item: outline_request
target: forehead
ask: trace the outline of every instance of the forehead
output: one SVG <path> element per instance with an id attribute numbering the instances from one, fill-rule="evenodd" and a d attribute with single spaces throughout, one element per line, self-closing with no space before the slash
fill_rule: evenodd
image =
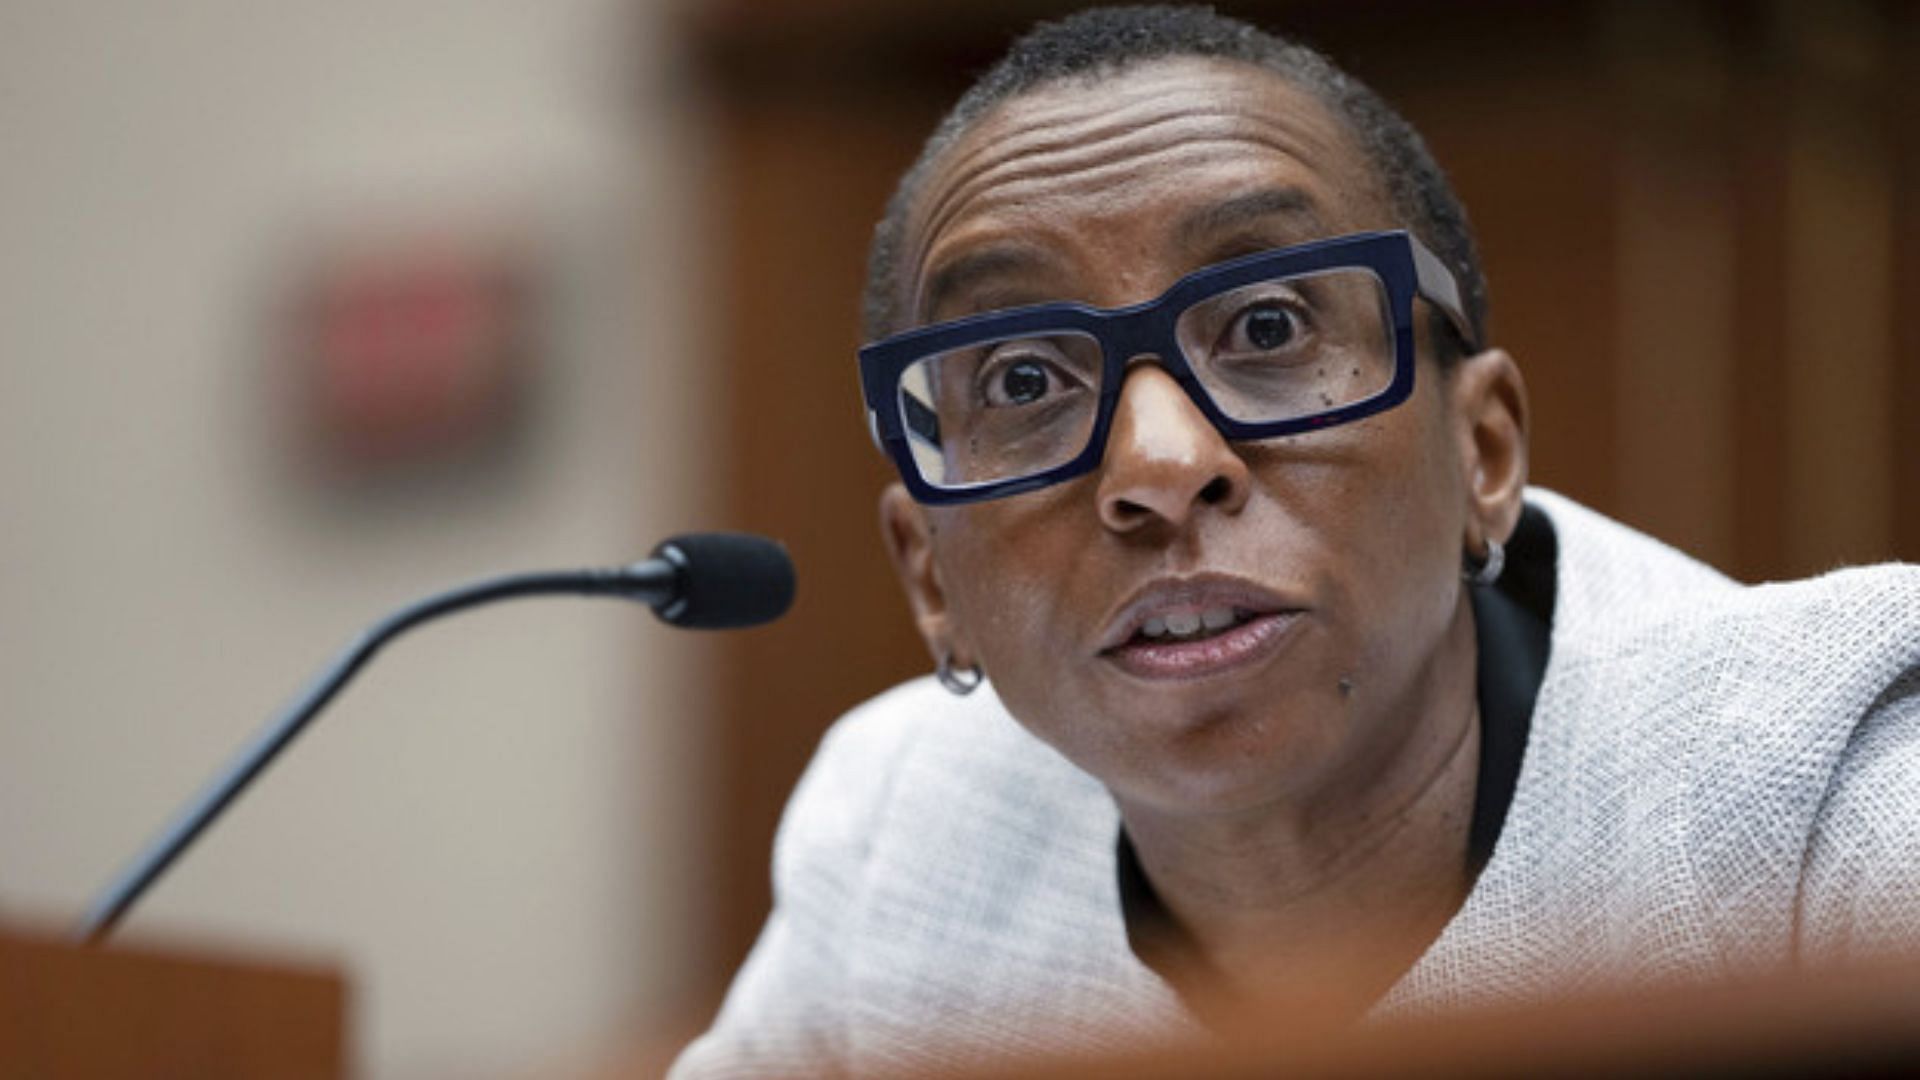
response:
<path id="1" fill-rule="evenodd" d="M 1053 83 L 1006 100 L 972 125 L 926 171 L 908 212 L 900 285 L 914 322 L 928 315 L 928 285 L 950 278 L 949 268 L 968 265 L 989 271 L 1049 263 L 1062 272 L 1097 262 L 1108 272 L 1117 257 L 1156 280 L 1244 250 L 1396 224 L 1349 130 L 1320 101 L 1273 72 L 1239 62 L 1197 57 L 1148 62 L 1113 76 Z"/>

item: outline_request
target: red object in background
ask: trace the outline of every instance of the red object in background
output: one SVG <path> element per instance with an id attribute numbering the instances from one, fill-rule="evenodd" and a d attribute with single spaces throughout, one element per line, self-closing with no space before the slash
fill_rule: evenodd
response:
<path id="1" fill-rule="evenodd" d="M 308 276 L 307 295 L 299 299 L 294 350 L 301 368 L 295 380 L 305 455 L 321 471 L 334 477 L 362 478 L 484 458 L 506 441 L 524 407 L 532 368 L 532 317 L 526 266 L 498 248 L 418 240 L 335 257 Z"/>

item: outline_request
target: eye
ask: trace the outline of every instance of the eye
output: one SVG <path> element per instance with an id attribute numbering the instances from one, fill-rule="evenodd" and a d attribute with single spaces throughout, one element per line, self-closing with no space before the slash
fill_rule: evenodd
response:
<path id="1" fill-rule="evenodd" d="M 1268 353 L 1281 351 L 1295 346 L 1306 336 L 1308 328 L 1304 316 L 1297 309 L 1275 301 L 1266 301 L 1249 307 L 1236 316 L 1223 333 L 1216 352 L 1229 356 L 1251 353 Z"/>
<path id="2" fill-rule="evenodd" d="M 1006 404 L 1029 404 L 1045 395 L 1052 381 L 1044 367 L 1039 363 L 1029 360 L 1023 360 L 1005 366 L 998 378 L 996 388 Z"/>
<path id="3" fill-rule="evenodd" d="M 982 366 L 978 376 L 979 391 L 986 404 L 994 407 L 1029 406 L 1077 387 L 1080 383 L 1067 370 L 1056 350 L 1037 342 L 1022 342 L 996 350 Z"/>

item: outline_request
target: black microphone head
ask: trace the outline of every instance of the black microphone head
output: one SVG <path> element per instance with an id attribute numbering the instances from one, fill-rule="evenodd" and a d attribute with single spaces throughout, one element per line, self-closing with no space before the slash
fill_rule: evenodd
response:
<path id="1" fill-rule="evenodd" d="M 790 608 L 795 590 L 794 566 L 781 543 L 753 534 L 717 532 L 676 536 L 662 542 L 652 554 L 679 567 L 677 599 L 654 610 L 661 619 L 680 628 L 722 629 L 752 626 L 776 619 Z"/>

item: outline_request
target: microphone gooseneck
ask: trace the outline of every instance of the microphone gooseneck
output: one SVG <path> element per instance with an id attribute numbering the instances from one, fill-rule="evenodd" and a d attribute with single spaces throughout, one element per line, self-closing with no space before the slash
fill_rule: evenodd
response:
<path id="1" fill-rule="evenodd" d="M 617 568 L 515 574 L 470 583 L 408 605 L 374 624 L 332 662 L 286 709 L 257 732 L 228 765 L 191 799 L 152 843 L 100 894 L 76 928 L 75 938 L 94 944 L 105 939 L 126 913 L 193 842 L 282 751 L 386 643 L 414 626 L 470 607 L 524 596 L 577 595 L 617 597 L 649 604 L 664 621 L 686 628 L 715 629 L 751 626 L 777 618 L 789 608 L 796 587 L 792 563 L 779 543 L 750 534 L 713 533 L 678 536 L 663 542 L 649 559 Z"/>

